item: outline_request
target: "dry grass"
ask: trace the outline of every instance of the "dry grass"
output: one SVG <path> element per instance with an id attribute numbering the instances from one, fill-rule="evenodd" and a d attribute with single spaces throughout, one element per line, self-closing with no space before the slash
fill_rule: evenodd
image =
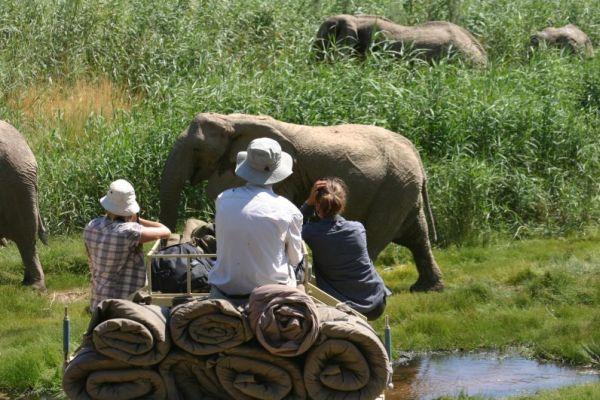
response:
<path id="1" fill-rule="evenodd" d="M 34 126 L 52 128 L 60 127 L 63 132 L 79 133 L 84 131 L 90 117 L 100 117 L 110 122 L 119 111 L 129 111 L 137 99 L 128 94 L 127 90 L 115 84 L 107 79 L 103 78 L 92 82 L 81 79 L 73 83 L 58 82 L 52 81 L 45 84 L 36 84 L 19 93 L 14 93 L 8 97 L 8 103 L 11 108 L 21 110 L 25 121 Z M 37 132 L 42 132 L 38 128 Z"/>
<path id="2" fill-rule="evenodd" d="M 90 290 L 79 288 L 76 289 L 47 292 L 47 296 L 50 302 L 50 307 L 54 304 L 61 304 L 66 306 L 79 301 L 88 300 Z"/>

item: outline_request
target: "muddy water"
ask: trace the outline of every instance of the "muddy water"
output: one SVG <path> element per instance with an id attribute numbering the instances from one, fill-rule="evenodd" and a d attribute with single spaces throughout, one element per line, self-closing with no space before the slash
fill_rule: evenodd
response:
<path id="1" fill-rule="evenodd" d="M 457 396 L 462 393 L 472 396 L 476 395 L 493 398 L 530 394 L 542 389 L 554 389 L 559 387 L 596 381 L 600 381 L 600 371 L 570 368 L 536 361 L 517 356 L 502 356 L 490 353 L 468 354 L 433 355 L 417 358 L 394 368 L 394 389 L 386 392 L 386 400 L 424 400 L 435 399 L 442 396 Z"/>

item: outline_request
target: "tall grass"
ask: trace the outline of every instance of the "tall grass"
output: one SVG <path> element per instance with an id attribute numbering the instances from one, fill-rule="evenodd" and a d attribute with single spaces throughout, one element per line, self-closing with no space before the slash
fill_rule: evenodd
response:
<path id="1" fill-rule="evenodd" d="M 30 138 L 40 165 L 40 187 L 42 212 L 53 232 L 75 231 L 100 211 L 97 200 L 113 178 L 126 177 L 134 183 L 146 215 L 158 216 L 158 181 L 171 144 L 195 113 L 203 111 L 261 113 L 294 123 L 322 125 L 351 122 L 380 125 L 406 135 L 419 147 L 429 175 L 430 193 L 442 244 L 488 240 L 498 232 L 515 236 L 559 234 L 582 230 L 597 223 L 600 213 L 600 56 L 590 60 L 561 56 L 559 51 L 541 51 L 526 59 L 526 46 L 531 33 L 550 24 L 576 23 L 600 45 L 600 25 L 594 12 L 600 9 L 600 0 L 559 0 L 477 1 L 473 0 L 381 1 L 205 1 L 181 0 L 177 2 L 108 0 L 99 2 L 82 0 L 25 2 L 6 0 L 0 10 L 0 118 L 9 120 Z M 326 16 L 343 12 L 381 14 L 408 25 L 434 19 L 451 20 L 473 31 L 485 45 L 491 60 L 489 68 L 479 71 L 445 59 L 433 66 L 373 54 L 362 60 L 336 57 L 332 62 L 316 63 L 311 57 L 309 45 L 320 23 Z M 65 88 L 60 94 L 85 86 L 98 101 L 81 109 L 73 106 L 78 96 L 52 96 L 51 107 L 33 111 L 20 100 L 58 83 Z M 209 215 L 211 206 L 200 187 L 188 188 L 179 215 Z M 99 82 L 110 82 L 109 97 L 97 96 Z M 70 114 L 59 110 L 78 110 Z"/>

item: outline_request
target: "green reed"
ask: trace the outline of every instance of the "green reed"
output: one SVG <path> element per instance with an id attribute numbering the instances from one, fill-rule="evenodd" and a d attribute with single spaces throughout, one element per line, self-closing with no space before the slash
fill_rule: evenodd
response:
<path id="1" fill-rule="evenodd" d="M 599 0 L 441 1 L 281 1 L 182 1 L 174 2 L 110 0 L 99 2 L 81 0 L 24 2 L 8 0 L 0 10 L 0 115 L 28 136 L 40 164 L 40 191 L 42 212 L 53 234 L 76 231 L 100 211 L 97 201 L 110 180 L 123 176 L 135 183 L 145 215 L 158 216 L 158 188 L 163 165 L 173 141 L 197 111 L 263 113 L 285 121 L 311 125 L 350 123 L 376 124 L 408 136 L 419 148 L 429 176 L 430 194 L 441 244 L 484 242 L 498 234 L 516 237 L 576 233 L 596 224 L 600 215 L 600 59 L 583 60 L 549 49 L 526 57 L 529 35 L 549 24 L 578 23 L 600 47 L 600 26 L 592 13 L 600 7 Z M 363 59 L 330 54 L 329 62 L 315 63 L 310 50 L 312 38 L 324 17 L 342 12 L 386 15 L 400 23 L 412 24 L 434 19 L 449 19 L 470 29 L 485 44 L 491 65 L 482 71 L 461 64 L 459 60 L 443 60 L 433 65 L 374 53 Z M 33 86 L 68 85 L 81 81 L 94 82 L 105 78 L 124 91 L 132 106 L 107 116 L 95 109 L 84 115 L 85 125 L 70 123 L 68 113 L 29 113 L 13 99 Z M 210 216 L 211 206 L 200 187 L 186 189 L 179 216 Z"/>

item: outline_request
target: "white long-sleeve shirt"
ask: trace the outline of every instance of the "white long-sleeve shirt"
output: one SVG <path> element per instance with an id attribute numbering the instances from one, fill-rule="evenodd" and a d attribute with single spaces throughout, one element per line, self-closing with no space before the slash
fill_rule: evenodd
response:
<path id="1" fill-rule="evenodd" d="M 267 284 L 278 283 L 296 287 L 296 278 L 292 268 L 302 260 L 302 240 L 301 235 L 303 216 L 299 209 L 287 199 L 274 193 L 270 186 L 259 186 L 249 184 L 222 192 L 217 198 L 215 223 L 217 247 L 217 262 L 209 274 L 209 282 L 228 295 L 247 295 L 256 287 Z"/>

